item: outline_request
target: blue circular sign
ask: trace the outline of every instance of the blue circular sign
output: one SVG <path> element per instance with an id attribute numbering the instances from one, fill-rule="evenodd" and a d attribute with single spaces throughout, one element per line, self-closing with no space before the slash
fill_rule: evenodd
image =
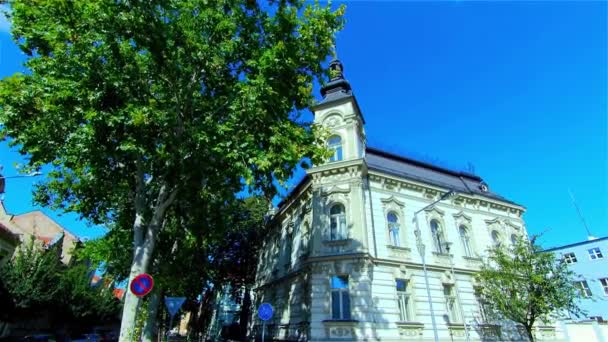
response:
<path id="1" fill-rule="evenodd" d="M 265 321 L 270 320 L 273 314 L 273 310 L 272 306 L 268 303 L 262 303 L 258 309 L 258 315 L 261 320 Z"/>
<path id="2" fill-rule="evenodd" d="M 131 282 L 130 287 L 131 292 L 137 296 L 141 297 L 146 295 L 152 290 L 154 283 L 153 279 L 150 275 L 146 274 L 140 274 L 134 278 Z"/>

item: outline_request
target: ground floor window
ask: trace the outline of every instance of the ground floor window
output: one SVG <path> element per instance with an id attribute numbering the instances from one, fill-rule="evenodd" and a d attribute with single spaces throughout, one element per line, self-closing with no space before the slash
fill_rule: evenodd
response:
<path id="1" fill-rule="evenodd" d="M 446 302 L 446 308 L 450 323 L 455 323 L 461 321 L 460 316 L 458 309 L 457 297 L 455 295 L 455 290 L 453 285 L 444 285 L 444 294 Z"/>
<path id="2" fill-rule="evenodd" d="M 351 318 L 350 313 L 350 300 L 348 286 L 348 276 L 333 276 L 331 279 L 331 297 L 332 319 L 339 320 L 347 320 Z"/>
<path id="3" fill-rule="evenodd" d="M 408 280 L 402 279 L 396 279 L 396 289 L 397 293 L 398 305 L 400 316 L 400 321 L 413 321 L 413 314 L 411 301 L 411 297 L 409 289 L 409 284 Z"/>

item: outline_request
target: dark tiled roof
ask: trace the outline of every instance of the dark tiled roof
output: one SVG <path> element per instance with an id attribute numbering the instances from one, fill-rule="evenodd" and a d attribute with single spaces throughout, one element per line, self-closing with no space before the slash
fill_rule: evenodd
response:
<path id="1" fill-rule="evenodd" d="M 468 173 L 451 170 L 413 159 L 393 154 L 378 149 L 367 147 L 365 159 L 370 170 L 374 170 L 401 177 L 453 190 L 457 192 L 478 195 L 521 206 L 491 191 L 483 192 L 480 187 L 483 181 L 479 176 Z"/>

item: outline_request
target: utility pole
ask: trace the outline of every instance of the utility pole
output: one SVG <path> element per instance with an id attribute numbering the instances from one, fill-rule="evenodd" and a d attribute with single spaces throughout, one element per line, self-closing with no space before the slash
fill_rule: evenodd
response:
<path id="1" fill-rule="evenodd" d="M 569 188 L 568 190 L 569 194 L 571 198 L 573 204 L 577 211 L 579 217 L 582 222 L 587 234 L 589 240 L 595 239 L 591 233 L 589 228 L 575 199 L 573 194 Z"/>

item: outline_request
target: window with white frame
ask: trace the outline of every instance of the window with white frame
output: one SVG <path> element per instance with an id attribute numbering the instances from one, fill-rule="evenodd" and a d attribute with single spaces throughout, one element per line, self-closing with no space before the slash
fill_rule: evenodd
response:
<path id="1" fill-rule="evenodd" d="M 330 240 L 334 241 L 335 240 L 342 240 L 347 238 L 346 233 L 346 225 L 345 210 L 343 204 L 336 204 L 331 207 L 330 212 Z"/>
<path id="2" fill-rule="evenodd" d="M 465 256 L 470 257 L 474 256 L 473 255 L 471 240 L 468 229 L 465 225 L 460 225 L 459 230 L 459 234 L 461 242 L 464 252 Z"/>
<path id="3" fill-rule="evenodd" d="M 588 249 L 588 253 L 591 260 L 599 259 L 603 258 L 603 256 L 599 247 L 595 247 L 595 248 Z"/>
<path id="4" fill-rule="evenodd" d="M 495 230 L 494 229 L 491 233 L 492 242 L 495 248 L 496 247 L 500 247 L 501 245 L 501 241 L 499 233 Z"/>
<path id="5" fill-rule="evenodd" d="M 571 252 L 569 253 L 565 253 L 563 256 L 563 260 L 568 264 L 572 264 L 577 262 L 577 259 L 575 254 Z"/>
<path id="6" fill-rule="evenodd" d="M 396 288 L 400 318 L 400 320 L 405 322 L 409 321 L 413 321 L 413 313 L 411 301 L 411 297 L 409 289 L 409 281 L 404 279 L 396 279 Z"/>
<path id="7" fill-rule="evenodd" d="M 445 244 L 442 233 L 440 224 L 437 220 L 433 219 L 430 223 L 432 236 L 435 247 L 436 252 L 440 253 L 444 253 Z"/>
<path id="8" fill-rule="evenodd" d="M 389 212 L 387 216 L 388 227 L 390 240 L 391 244 L 398 247 L 400 246 L 399 233 L 399 223 L 398 216 L 393 212 Z"/>
<path id="9" fill-rule="evenodd" d="M 444 284 L 444 294 L 446 302 L 446 308 L 450 324 L 451 323 L 455 323 L 460 322 L 460 315 L 458 309 L 457 297 L 455 296 L 454 287 L 453 285 L 448 285 Z"/>
<path id="10" fill-rule="evenodd" d="M 587 281 L 583 280 L 584 281 L 576 281 L 575 283 L 575 287 L 579 289 L 581 296 L 585 298 L 588 298 L 592 296 L 592 293 L 588 285 Z"/>
<path id="11" fill-rule="evenodd" d="M 333 152 L 332 153 L 329 160 L 330 162 L 341 161 L 343 158 L 343 153 L 342 140 L 340 136 L 334 135 L 335 136 L 331 136 L 328 140 L 328 149 Z"/>
<path id="12" fill-rule="evenodd" d="M 607 296 L 608 296 L 608 278 L 601 278 L 599 279 L 604 291 L 604 295 Z"/>
<path id="13" fill-rule="evenodd" d="M 348 282 L 348 276 L 333 276 L 331 279 L 331 297 L 332 319 L 337 320 L 348 320 L 351 318 L 350 313 L 350 299 L 349 295 Z"/>

